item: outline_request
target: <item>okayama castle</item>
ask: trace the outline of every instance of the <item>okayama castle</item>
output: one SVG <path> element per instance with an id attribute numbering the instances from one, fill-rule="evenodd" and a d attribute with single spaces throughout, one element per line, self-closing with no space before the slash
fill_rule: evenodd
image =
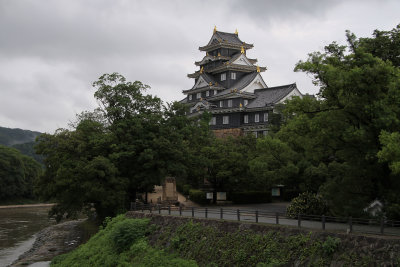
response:
<path id="1" fill-rule="evenodd" d="M 267 68 L 256 65 L 257 59 L 247 58 L 246 51 L 253 48 L 253 44 L 240 41 L 237 30 L 233 33 L 219 32 L 215 27 L 211 38 L 207 45 L 198 48 L 199 50 L 206 53 L 203 59 L 194 63 L 200 70 L 188 75 L 189 78 L 195 78 L 194 85 L 191 89 L 182 91 L 187 96 L 180 102 L 188 105 L 189 112 L 188 116 L 197 116 L 206 111 L 212 114 L 210 126 L 214 133 L 218 137 L 243 135 L 251 132 L 258 136 L 267 135 L 269 127 L 269 118 L 276 105 L 294 96 L 303 97 L 295 83 L 291 84 L 273 87 L 268 87 L 261 75 Z"/>

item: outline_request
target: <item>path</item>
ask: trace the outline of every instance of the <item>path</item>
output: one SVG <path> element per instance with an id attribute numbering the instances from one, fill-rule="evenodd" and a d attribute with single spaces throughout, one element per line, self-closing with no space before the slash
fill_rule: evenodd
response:
<path id="1" fill-rule="evenodd" d="M 365 233 L 369 234 L 380 235 L 382 230 L 379 224 L 368 223 L 359 224 L 354 221 L 351 224 L 346 221 L 326 221 L 324 224 L 319 217 L 314 220 L 292 219 L 279 212 L 271 212 L 271 210 L 251 209 L 244 208 L 243 206 L 238 209 L 234 209 L 231 207 L 214 207 L 185 207 L 180 210 L 178 207 L 172 207 L 169 209 L 156 209 L 151 212 L 158 213 L 163 215 L 180 216 L 200 218 L 217 219 L 231 220 L 249 222 L 256 222 L 260 223 L 277 224 L 285 226 L 298 227 L 309 229 L 314 229 L 323 230 L 323 228 L 328 231 L 351 232 Z M 384 234 L 390 236 L 395 236 L 400 238 L 400 225 L 385 225 L 384 230 Z M 149 210 L 144 209 L 144 212 L 149 212 Z"/>

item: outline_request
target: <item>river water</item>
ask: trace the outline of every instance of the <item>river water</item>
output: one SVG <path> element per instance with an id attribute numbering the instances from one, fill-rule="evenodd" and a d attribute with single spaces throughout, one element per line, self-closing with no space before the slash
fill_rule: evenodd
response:
<path id="1" fill-rule="evenodd" d="M 47 214 L 51 207 L 47 206 L 30 206 L 26 207 L 0 208 L 0 266 L 7 266 L 18 258 L 22 254 L 26 251 L 29 250 L 35 240 L 34 234 L 50 225 L 55 224 L 54 219 L 48 219 Z"/>

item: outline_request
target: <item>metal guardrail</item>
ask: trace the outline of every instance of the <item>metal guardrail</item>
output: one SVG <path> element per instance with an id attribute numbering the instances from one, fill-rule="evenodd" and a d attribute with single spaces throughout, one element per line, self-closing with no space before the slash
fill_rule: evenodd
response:
<path id="1" fill-rule="evenodd" d="M 320 229 L 330 231 L 343 231 L 349 233 L 356 232 L 361 233 L 400 236 L 400 221 L 387 220 L 382 218 L 381 220 L 347 217 L 337 217 L 327 216 L 298 214 L 295 218 L 287 216 L 285 213 L 271 212 L 264 210 L 238 209 L 232 209 L 220 207 L 195 207 L 169 206 L 164 206 L 157 204 L 153 204 L 131 203 L 131 210 L 167 215 L 180 216 L 199 218 L 208 218 L 226 220 L 233 220 L 249 222 L 274 224 L 281 225 L 291 226 L 310 229 Z"/>

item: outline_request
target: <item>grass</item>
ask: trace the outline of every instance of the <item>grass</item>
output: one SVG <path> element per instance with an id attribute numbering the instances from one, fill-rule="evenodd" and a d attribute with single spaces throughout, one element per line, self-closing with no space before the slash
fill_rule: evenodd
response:
<path id="1" fill-rule="evenodd" d="M 167 253 L 162 250 L 153 248 L 148 244 L 146 236 L 151 232 L 152 228 L 149 224 L 149 220 L 145 219 L 127 219 L 124 215 L 120 215 L 111 220 L 107 220 L 104 227 L 86 243 L 69 253 L 58 256 L 53 259 L 51 263 L 51 267 L 56 267 L 107 266 L 178 266 L 187 267 L 197 266 L 196 261 L 182 259 L 173 254 Z"/>

